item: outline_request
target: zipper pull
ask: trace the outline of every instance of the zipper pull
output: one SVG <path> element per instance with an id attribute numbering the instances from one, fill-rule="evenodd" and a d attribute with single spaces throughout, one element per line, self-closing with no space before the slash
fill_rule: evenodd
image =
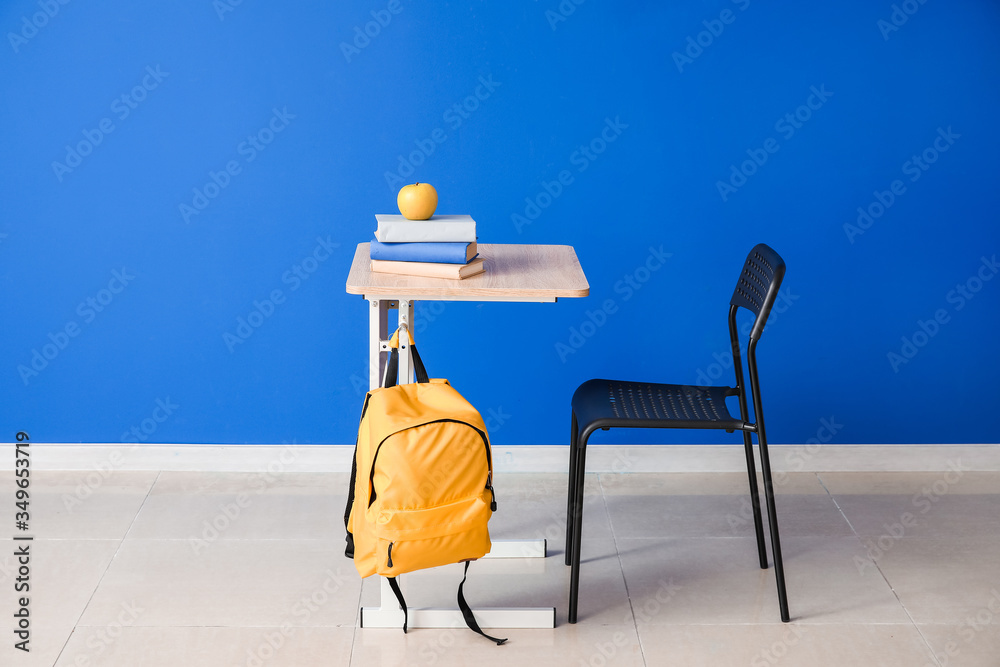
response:
<path id="1" fill-rule="evenodd" d="M 487 487 L 491 493 L 492 499 L 490 506 L 491 512 L 497 512 L 497 504 L 496 499 L 495 492 L 491 484 L 487 486 Z"/>
<path id="2" fill-rule="evenodd" d="M 388 546 L 388 550 L 387 567 L 392 568 L 393 566 L 391 555 L 392 548 L 394 543 L 391 542 Z"/>

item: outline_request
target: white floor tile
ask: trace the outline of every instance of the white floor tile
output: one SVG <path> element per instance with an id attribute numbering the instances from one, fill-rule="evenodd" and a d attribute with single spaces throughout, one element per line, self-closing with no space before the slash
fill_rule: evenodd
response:
<path id="1" fill-rule="evenodd" d="M 343 539 L 343 517 L 350 478 L 347 474 L 269 473 L 191 473 L 165 472 L 160 475 L 132 526 L 129 537 L 143 539 L 253 539 L 332 540 Z"/>
<path id="2" fill-rule="evenodd" d="M 930 652 L 919 633 L 912 625 L 827 625 L 765 624 L 748 625 L 680 625 L 667 627 L 639 625 L 639 633 L 646 665 L 683 665 L 687 667 L 717 667 L 735 665 L 767 666 L 840 667 L 851 665 L 898 667 L 936 667 Z"/>
<path id="3" fill-rule="evenodd" d="M 659 615 L 645 622 L 657 624 L 771 623 L 780 620 L 773 564 L 766 571 L 759 568 L 754 538 L 657 538 L 651 539 L 619 540 L 622 565 L 630 595 L 656 590 L 666 580 L 677 592 Z M 864 558 L 864 551 L 855 538 L 790 537 L 782 541 L 789 609 L 792 619 L 804 623 L 905 623 L 909 619 L 876 567 L 857 569 L 855 558 Z M 586 594 L 587 571 L 584 567 L 581 578 L 581 600 Z"/>
<path id="4" fill-rule="evenodd" d="M 415 629 L 404 635 L 399 629 L 358 629 L 351 667 L 397 667 L 401 665 L 433 665 L 437 667 L 481 667 L 489 665 L 549 665 L 555 666 L 599 665 L 606 667 L 640 667 L 644 665 L 635 625 L 593 625 L 560 626 L 555 630 L 506 630 L 501 635 L 509 640 L 504 646 L 498 646 L 465 628 Z"/>
<path id="5" fill-rule="evenodd" d="M 348 665 L 354 639 L 354 628 L 262 627 L 120 627 L 113 625 L 109 627 L 79 626 L 54 667 L 78 667 L 82 665 L 97 665 L 104 667 L 200 667 L 240 666 L 295 667 L 327 665 Z"/>
<path id="6" fill-rule="evenodd" d="M 935 623 L 958 624 L 977 615 L 993 600 L 994 607 L 1000 612 L 1000 579 L 1000 536 L 991 539 L 955 540 L 902 539 L 884 544 L 889 548 L 878 557 L 878 567 L 893 588 L 900 601 L 916 623 Z M 1000 615 L 996 615 L 996 628 L 1000 628 Z"/>
<path id="7" fill-rule="evenodd" d="M 960 624 L 918 624 L 919 629 L 931 646 L 931 650 L 941 664 L 948 667 L 996 667 L 1000 661 L 1000 600 L 991 595 L 991 603 L 984 603 L 980 608 L 970 611 Z M 984 602 L 981 596 L 978 602 Z"/>
<path id="8" fill-rule="evenodd" d="M 0 644 L 0 665 L 15 665 L 48 666 L 53 664 L 73 630 L 111 561 L 120 543 L 114 540 L 35 540 L 29 543 L 0 539 L 0 623 L 3 640 Z M 15 649 L 14 615 L 20 608 L 18 602 L 23 595 L 28 598 L 30 640 L 28 653 Z M 28 575 L 22 574 L 14 552 L 25 544 L 29 544 Z M 20 592 L 14 590 L 17 584 L 28 584 L 29 590 Z M 18 582 L 18 578 L 28 579 Z"/>
<path id="9" fill-rule="evenodd" d="M 544 559 L 482 559 L 471 566 L 465 593 L 473 607 L 557 607 L 555 630 L 493 630 L 510 643 L 499 648 L 465 628 L 389 630 L 356 628 L 359 606 L 379 604 L 379 579 L 362 580 L 344 554 L 343 512 L 349 476 L 342 474 L 276 473 L 39 472 L 32 486 L 31 654 L 15 651 L 10 640 L 0 644 L 0 664 L 90 667 L 185 665 L 295 666 L 328 665 L 488 665 L 492 664 L 605 665 L 879 665 L 909 667 L 996 667 L 1000 635 L 1000 474 L 962 470 L 946 478 L 943 473 L 789 473 L 774 478 L 792 624 L 780 624 L 773 567 L 759 569 L 744 473 L 592 474 L 587 477 L 579 624 L 566 623 L 570 569 L 564 565 L 566 474 L 504 473 L 496 479 L 500 508 L 490 524 L 493 539 L 546 538 L 550 556 Z M 404 575 L 403 587 L 411 606 L 454 607 L 461 565 Z M 0 618 L 14 619 L 14 540 L 0 537 Z M 0 505 L 0 522 L 13 526 L 12 504 Z M 0 472 L 0 489 L 13 482 L 12 472 Z M 10 621 L 0 626 L 10 639 Z"/>
<path id="10" fill-rule="evenodd" d="M 38 471 L 32 473 L 30 487 L 30 533 L 37 538 L 52 539 L 122 539 L 135 518 L 158 473 L 111 470 L 93 471 Z M 10 489 L 10 502 L 0 503 L 0 526 L 14 526 L 16 508 L 13 501 L 15 487 L 13 472 L 0 472 L 0 491 Z"/>
<path id="11" fill-rule="evenodd" d="M 102 626 L 114 622 L 123 605 L 136 605 L 144 610 L 132 625 L 139 626 L 280 626 L 287 623 L 297 627 L 331 627 L 353 625 L 356 619 L 361 582 L 351 562 L 343 556 L 343 542 L 276 540 L 218 540 L 197 553 L 187 540 L 135 540 L 125 541 L 80 622 L 86 625 Z"/>
<path id="12" fill-rule="evenodd" d="M 490 520 L 491 536 L 498 539 L 547 539 L 550 551 L 556 550 L 562 552 L 565 548 L 568 474 L 551 474 L 499 473 L 494 486 L 497 490 L 498 510 Z M 598 475 L 586 475 L 584 514 L 584 534 L 586 538 L 606 539 L 612 536 L 610 523 L 602 494 Z"/>

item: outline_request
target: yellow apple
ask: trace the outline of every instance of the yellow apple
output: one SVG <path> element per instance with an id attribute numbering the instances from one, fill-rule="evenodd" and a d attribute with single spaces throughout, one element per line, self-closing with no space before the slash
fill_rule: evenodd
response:
<path id="1" fill-rule="evenodd" d="M 426 220 L 432 217 L 436 209 L 438 198 L 435 188 L 427 183 L 415 183 L 401 188 L 397 197 L 398 208 L 404 217 L 411 220 Z"/>

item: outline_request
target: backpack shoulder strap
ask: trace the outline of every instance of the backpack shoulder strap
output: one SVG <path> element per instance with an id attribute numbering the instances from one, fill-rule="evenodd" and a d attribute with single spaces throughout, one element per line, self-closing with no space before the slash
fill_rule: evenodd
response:
<path id="1" fill-rule="evenodd" d="M 353 559 L 354 555 L 354 539 L 349 527 L 349 523 L 355 497 L 356 489 L 357 466 L 358 442 L 357 440 L 352 461 L 352 468 L 349 483 L 349 487 L 344 518 L 347 545 L 345 551 L 345 556 L 349 558 Z M 368 406 L 371 395 L 369 392 L 366 396 L 362 411 L 361 420 L 363 422 Z M 360 436 L 360 425 L 359 427 L 359 438 Z"/>
<path id="2" fill-rule="evenodd" d="M 355 454 L 352 463 L 352 469 L 350 478 L 348 494 L 344 518 L 347 545 L 345 549 L 345 556 L 350 559 L 354 559 L 354 539 L 349 527 L 349 523 L 355 497 L 355 488 L 357 472 L 357 446 L 356 444 Z"/>
<path id="3" fill-rule="evenodd" d="M 507 638 L 498 638 L 485 634 L 478 624 L 471 609 L 464 596 L 463 587 L 466 580 L 470 561 L 466 561 L 463 579 L 458 588 L 458 604 L 468 627 L 478 634 L 494 642 L 498 645 L 502 645 L 508 641 Z M 387 577 L 388 582 L 404 614 L 404 619 L 402 628 L 405 635 L 407 631 L 408 623 L 408 611 L 407 606 L 396 577 Z"/>
<path id="4" fill-rule="evenodd" d="M 469 565 L 471 561 L 466 561 L 463 579 L 458 588 L 458 604 L 462 612 L 465 622 L 469 628 L 478 634 L 494 642 L 499 646 L 507 642 L 507 638 L 499 639 L 484 633 L 478 624 L 471 609 L 466 600 L 463 593 L 463 588 L 467 577 Z"/>
<path id="5" fill-rule="evenodd" d="M 390 587 L 398 601 L 401 608 L 404 614 L 404 619 L 402 628 L 405 635 L 407 631 L 408 615 L 408 610 L 402 593 L 397 581 L 396 577 L 387 577 Z"/>

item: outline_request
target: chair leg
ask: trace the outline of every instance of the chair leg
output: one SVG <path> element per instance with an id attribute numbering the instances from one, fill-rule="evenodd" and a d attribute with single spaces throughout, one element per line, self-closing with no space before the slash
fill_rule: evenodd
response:
<path id="1" fill-rule="evenodd" d="M 749 478 L 750 494 L 756 539 L 757 540 L 759 563 L 761 569 L 767 569 L 768 565 L 759 496 L 754 455 L 751 436 L 749 432 L 743 431 L 748 474 Z"/>
<path id="2" fill-rule="evenodd" d="M 581 556 L 583 508 L 585 473 L 586 444 L 590 434 L 588 429 L 578 441 L 578 454 L 576 484 L 574 499 L 573 525 L 573 543 L 571 547 L 572 563 L 570 586 L 568 621 L 574 625 L 577 621 L 578 598 Z"/>
<path id="3" fill-rule="evenodd" d="M 571 433 L 569 455 L 569 469 L 567 489 L 567 500 L 566 543 L 564 561 L 567 566 L 571 565 L 572 561 L 573 527 L 574 505 L 577 471 L 577 451 L 578 425 L 576 416 L 574 411 L 571 421 Z"/>
<path id="4" fill-rule="evenodd" d="M 784 574 L 776 512 L 771 472 L 766 441 L 766 437 L 762 437 L 758 433 L 758 439 L 761 455 L 761 463 L 772 546 L 781 620 L 788 623 L 790 619 L 788 607 Z"/>

